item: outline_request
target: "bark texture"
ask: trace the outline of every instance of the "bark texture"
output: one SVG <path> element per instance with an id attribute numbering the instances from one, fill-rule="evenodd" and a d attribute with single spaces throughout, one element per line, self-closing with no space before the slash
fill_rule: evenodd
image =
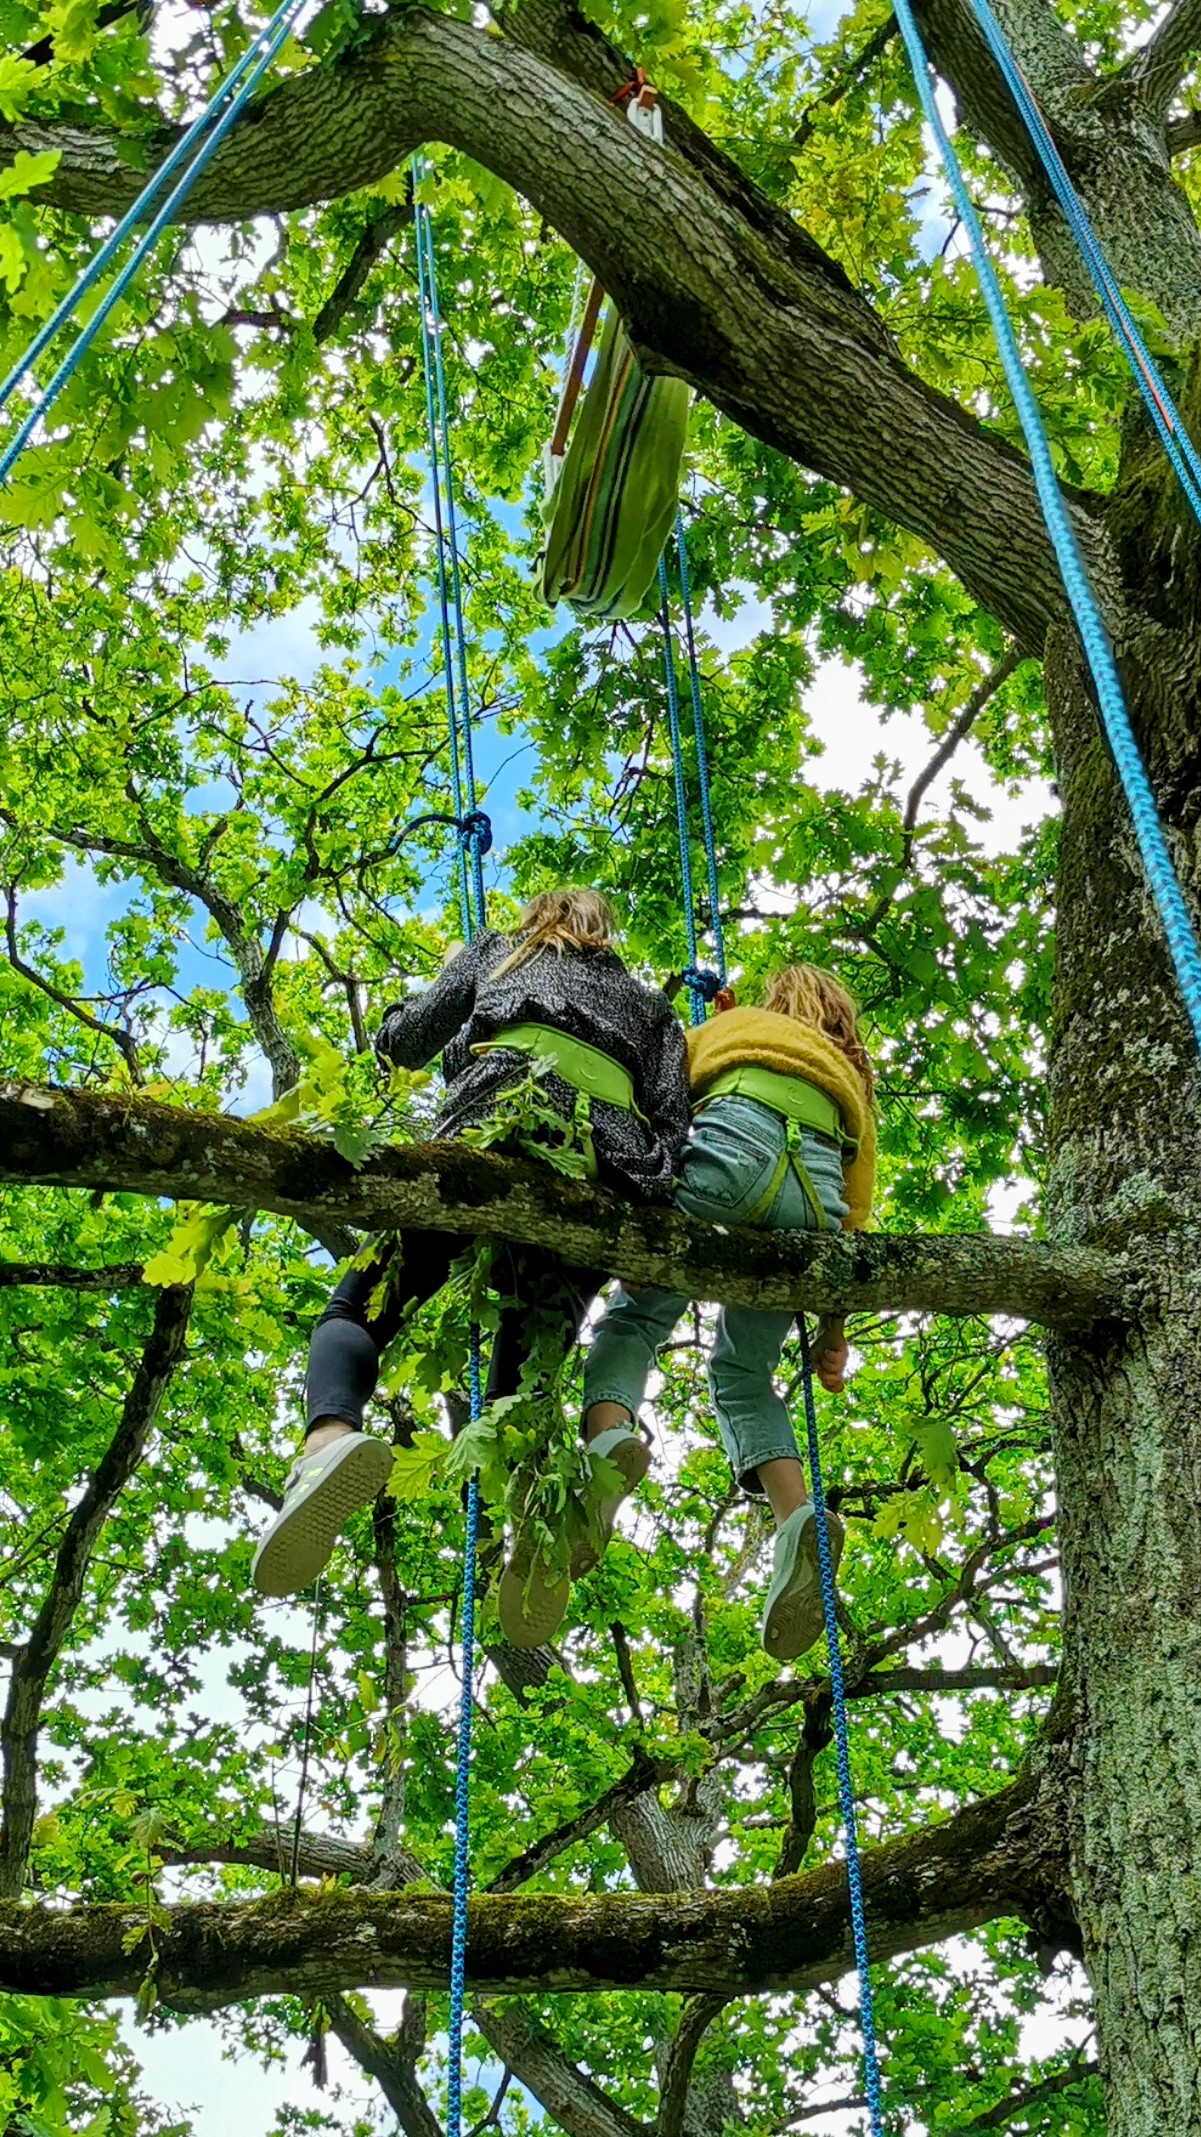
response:
<path id="1" fill-rule="evenodd" d="M 26 1085 L 0 1085 L 0 1180 L 121 1191 L 275 1211 L 318 1231 L 332 1223 L 382 1228 L 443 1229 L 472 1236 L 551 1245 L 571 1263 L 603 1268 L 629 1281 L 756 1306 L 791 1305 L 801 1310 L 916 1310 L 965 1315 L 996 1311 L 1052 1325 L 1079 1326 L 1134 1310 L 1141 1295 L 1140 1273 L 1118 1256 L 1006 1237 L 777 1234 L 702 1225 L 667 1207 L 640 1208 L 539 1165 L 502 1159 L 452 1142 L 393 1147 L 355 1170 L 329 1144 L 309 1135 L 259 1130 L 235 1119 L 126 1099 Z"/>
<path id="2" fill-rule="evenodd" d="M 853 1968 L 845 1869 L 832 1863 L 806 1875 L 747 1890 L 646 1896 L 476 1897 L 471 1901 L 466 1976 L 475 1990 L 575 1993 L 624 1988 L 732 1995 L 788 1987 L 806 1990 Z M 248 1997 L 362 1987 L 445 1988 L 449 1965 L 452 1901 L 441 1894 L 355 1890 L 324 1894 L 301 1888 L 247 1904 L 198 1903 L 171 1908 L 155 1933 L 159 1995 L 179 2010 L 210 2010 Z M 1058 1826 L 1040 1818 L 1038 1789 L 1022 1780 L 941 1824 L 872 1850 L 863 1859 L 871 1947 L 879 1959 L 920 1948 L 1004 1915 L 1062 1925 L 1066 1901 Z M 150 1954 L 132 1935 L 146 1924 L 144 1910 L 123 1906 L 58 1908 L 0 1905 L 0 1990 L 107 1998 L 136 1994 Z"/>

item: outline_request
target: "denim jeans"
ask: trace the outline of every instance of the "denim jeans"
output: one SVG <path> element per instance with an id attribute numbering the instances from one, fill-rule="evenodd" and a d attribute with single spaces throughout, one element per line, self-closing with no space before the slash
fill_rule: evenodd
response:
<path id="1" fill-rule="evenodd" d="M 793 1165 L 789 1165 L 768 1208 L 760 1207 L 786 1152 L 786 1130 L 779 1116 L 755 1100 L 732 1094 L 715 1100 L 697 1116 L 683 1160 L 676 1200 L 687 1215 L 722 1224 L 752 1223 L 768 1229 L 819 1230 L 818 1217 Z M 773 1376 L 796 1313 L 788 1309 L 762 1310 L 722 1305 L 709 1364 L 709 1384 L 721 1438 L 742 1490 L 761 1497 L 758 1464 L 799 1454 L 787 1408 L 775 1388 Z M 585 1357 L 584 1405 L 615 1401 L 637 1416 L 655 1358 L 689 1303 L 685 1296 L 651 1290 L 635 1292 L 618 1287 Z M 846 1215 L 841 1154 L 830 1140 L 802 1130 L 800 1158 L 824 1213 L 826 1229 L 840 1230 Z"/>

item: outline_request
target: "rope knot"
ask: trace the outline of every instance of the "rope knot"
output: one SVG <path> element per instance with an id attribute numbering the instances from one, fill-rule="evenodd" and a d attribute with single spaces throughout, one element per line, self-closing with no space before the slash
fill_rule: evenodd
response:
<path id="1" fill-rule="evenodd" d="M 481 857 L 493 849 L 493 831 L 489 815 L 481 809 L 475 809 L 470 811 L 459 820 L 458 827 L 460 839 L 464 849 L 474 848 Z"/>
<path id="2" fill-rule="evenodd" d="M 712 969 L 694 966 L 685 970 L 682 975 L 683 982 L 695 995 L 707 1003 L 713 1003 L 724 987 L 724 977 Z"/>

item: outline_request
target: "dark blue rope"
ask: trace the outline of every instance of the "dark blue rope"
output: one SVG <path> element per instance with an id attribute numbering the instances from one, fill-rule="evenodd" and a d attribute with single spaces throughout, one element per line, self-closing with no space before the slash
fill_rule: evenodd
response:
<path id="1" fill-rule="evenodd" d="M 834 1716 L 840 1809 L 844 1830 L 853 1943 L 859 1987 L 864 2076 L 872 2137 L 883 2137 L 882 2088 L 865 1917 L 854 1792 L 851 1773 L 846 1692 L 837 1615 L 836 1590 L 820 1454 L 808 1333 L 803 1317 L 799 1318 L 808 1453 Z"/>
<path id="2" fill-rule="evenodd" d="M 677 512 L 675 529 L 677 556 L 683 610 L 685 645 L 688 662 L 703 840 L 705 850 L 710 911 L 710 929 L 713 936 L 717 984 L 724 988 L 727 975 L 724 936 L 721 919 L 715 833 L 703 714 L 699 667 L 696 650 L 685 526 L 682 513 Z"/>
<path id="3" fill-rule="evenodd" d="M 0 457 L 0 483 L 6 479 L 42 417 L 49 411 L 184 198 L 246 105 L 289 34 L 307 0 L 285 0 L 271 22 L 250 47 L 162 165 L 37 336 L 0 389 L 0 409 L 110 263 L 123 239 L 141 218 L 152 199 L 198 141 L 195 156 L 147 226 L 103 298 Z M 212 132 L 200 138 L 212 122 Z"/>
<path id="4" fill-rule="evenodd" d="M 466 941 L 486 919 L 482 858 L 493 842 L 489 817 L 477 806 L 461 580 L 458 564 L 452 453 L 447 415 L 432 225 L 427 207 L 415 196 L 414 211 L 429 455 L 434 502 L 437 582 L 441 621 L 455 825 L 459 833 L 459 888 Z M 478 1471 L 470 1480 L 467 1493 L 460 1641 L 461 1682 L 456 1773 L 446 2137 L 461 2137 L 463 2040 L 470 1875 L 470 1811 L 477 1555 L 480 1508 Z M 471 1327 L 469 1345 L 470 1420 L 477 1423 L 483 1408 L 480 1328 Z M 414 158 L 414 178 L 417 185 L 425 175 L 424 158 Z M 458 702 L 452 642 L 452 609 L 459 682 Z M 442 481 L 446 480 L 446 523 L 442 511 Z"/>
<path id="5" fill-rule="evenodd" d="M 688 962 L 683 978 L 688 990 L 691 1023 L 697 1027 L 705 1021 L 707 1007 L 725 981 L 724 945 L 716 896 L 717 870 L 699 683 L 691 618 L 690 591 L 684 596 L 702 812 L 718 968 L 716 972 L 700 965 L 689 832 L 689 822 L 668 574 L 665 557 L 660 557 L 658 571 L 661 602 L 660 616 L 673 769 L 673 781 Z M 682 585 L 686 583 L 686 562 L 682 562 Z"/>
<path id="6" fill-rule="evenodd" d="M 1107 316 L 1125 350 L 1136 383 L 1196 517 L 1201 523 L 1201 462 L 1185 424 L 1141 334 L 1065 166 L 1036 99 L 988 1 L 974 0 L 976 17 L 1024 121 L 1072 233 L 1085 260 Z"/>
<path id="7" fill-rule="evenodd" d="M 1008 384 L 1022 424 L 1040 503 L 1093 679 L 1102 722 L 1125 793 L 1145 871 L 1161 919 L 1194 1035 L 1201 1048 L 1201 955 L 1127 709 L 1108 634 L 1089 581 L 1059 485 L 1041 413 L 1025 372 L 1012 323 L 984 239 L 979 219 L 939 110 L 924 47 L 909 0 L 895 0 L 895 12 L 909 55 L 919 99 L 941 153 L 956 210 L 969 235 L 975 266 Z"/>

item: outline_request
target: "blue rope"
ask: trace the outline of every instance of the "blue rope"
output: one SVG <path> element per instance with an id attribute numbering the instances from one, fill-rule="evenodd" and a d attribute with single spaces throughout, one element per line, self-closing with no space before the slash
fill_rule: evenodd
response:
<path id="1" fill-rule="evenodd" d="M 973 0 L 977 19 L 1032 139 L 1070 229 L 1085 260 L 1107 316 L 1126 352 L 1135 381 L 1196 517 L 1201 521 L 1201 461 L 1170 393 L 1146 345 L 1071 180 L 1036 99 L 987 0 Z"/>
<path id="2" fill-rule="evenodd" d="M 280 50 L 307 0 L 286 0 L 262 35 L 249 49 L 161 167 L 37 336 L 0 390 L 0 409 L 5 405 L 17 385 L 112 260 L 116 250 L 194 142 L 199 141 L 196 154 L 143 232 L 117 276 L 0 458 L 0 483 L 6 479 L 42 417 L 49 411 L 195 181 L 233 125 Z M 207 139 L 199 138 L 215 118 Z"/>
<path id="3" fill-rule="evenodd" d="M 688 662 L 703 839 L 705 848 L 710 912 L 710 926 L 713 937 L 718 984 L 724 987 L 727 975 L 724 936 L 721 919 L 715 833 L 701 694 L 699 666 L 696 649 L 685 525 L 682 513 L 677 511 L 675 530 L 677 558 L 683 610 L 685 645 Z"/>
<path id="4" fill-rule="evenodd" d="M 677 547 L 680 560 L 701 805 L 714 938 L 719 970 L 713 971 L 700 965 L 689 832 L 689 818 L 666 556 L 660 556 L 658 571 L 661 606 L 660 610 L 681 877 L 681 892 L 689 964 L 683 976 L 689 994 L 690 1023 L 697 1027 L 705 1022 L 707 1007 L 725 981 L 726 969 L 718 901 L 716 856 L 709 779 L 685 550 L 682 544 L 682 520 L 677 519 Z"/>
<path id="5" fill-rule="evenodd" d="M 492 845 L 489 818 L 477 807 L 461 579 L 458 564 L 452 453 L 448 423 L 432 223 L 427 206 L 415 197 L 414 209 L 429 459 L 434 498 L 436 562 L 449 733 L 454 820 L 459 833 L 459 892 L 466 941 L 486 918 L 482 858 Z M 461 2137 L 463 2056 L 470 1863 L 470 1806 L 477 1558 L 480 1498 L 478 1471 L 468 1482 L 460 1643 L 461 1682 L 456 1773 L 446 2137 Z M 471 1327 L 469 1346 L 470 1422 L 478 1422 L 483 1408 L 480 1328 Z M 414 157 L 415 184 L 426 176 L 425 158 Z M 458 698 L 452 642 L 452 613 L 458 672 Z M 444 481 L 447 507 L 445 522 L 441 505 Z"/>
<path id="6" fill-rule="evenodd" d="M 976 269 L 1008 383 L 1023 428 L 1040 503 L 1094 682 L 1102 721 L 1127 799 L 1146 874 L 1163 926 L 1194 1035 L 1201 1047 L 1201 956 L 1129 716 L 1108 636 L 1080 555 L 1056 474 L 1048 440 L 970 193 L 938 109 L 926 54 L 909 0 L 896 0 L 895 12 L 909 54 L 917 90 L 928 123 L 939 146 L 956 209 L 969 235 Z"/>
<path id="7" fill-rule="evenodd" d="M 803 1317 L 799 1318 L 808 1453 L 834 1716 L 840 1809 L 845 1835 L 850 1913 L 859 1990 L 864 2076 L 872 2137 L 883 2137 L 881 2076 L 865 1918 L 855 1803 L 850 1764 L 848 1720 L 845 1683 L 837 1615 L 835 1579 L 822 1474 L 808 1332 Z"/>

